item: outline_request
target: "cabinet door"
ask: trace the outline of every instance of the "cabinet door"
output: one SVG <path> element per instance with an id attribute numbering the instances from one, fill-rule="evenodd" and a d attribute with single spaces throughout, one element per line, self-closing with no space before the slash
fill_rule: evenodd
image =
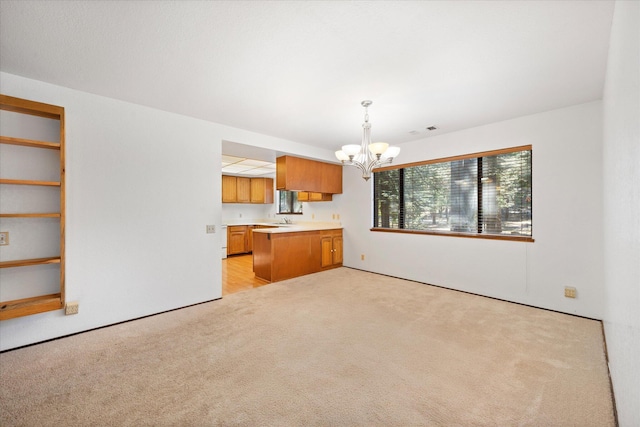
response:
<path id="1" fill-rule="evenodd" d="M 253 250 L 253 231 L 254 227 L 260 227 L 258 226 L 247 226 L 246 237 L 245 252 L 252 252 Z"/>
<path id="2" fill-rule="evenodd" d="M 250 203 L 251 195 L 251 179 L 243 177 L 237 177 L 237 203 Z"/>
<path id="3" fill-rule="evenodd" d="M 330 236 L 326 236 L 321 238 L 321 267 L 323 268 L 331 266 L 333 263 L 333 238 Z"/>
<path id="4" fill-rule="evenodd" d="M 251 178 L 250 181 L 251 181 L 250 198 L 251 203 L 258 203 L 262 204 L 265 203 L 265 182 L 264 178 Z"/>
<path id="5" fill-rule="evenodd" d="M 320 177 L 319 176 L 321 192 L 325 193 L 336 194 L 342 194 L 342 178 L 343 166 L 334 164 L 322 163 L 322 171 Z"/>
<path id="6" fill-rule="evenodd" d="M 228 254 L 230 255 L 244 253 L 246 252 L 246 226 L 233 226 L 228 228 Z"/>
<path id="7" fill-rule="evenodd" d="M 272 178 L 264 178 L 265 187 L 264 188 L 264 203 L 267 204 L 273 204 L 274 202 L 274 179 Z"/>
<path id="8" fill-rule="evenodd" d="M 222 203 L 237 203 L 236 190 L 236 177 L 223 175 L 222 178 Z"/>
<path id="9" fill-rule="evenodd" d="M 343 239 L 342 235 L 338 236 L 334 236 L 333 239 L 333 253 L 332 262 L 334 265 L 338 264 L 342 264 L 343 260 Z"/>

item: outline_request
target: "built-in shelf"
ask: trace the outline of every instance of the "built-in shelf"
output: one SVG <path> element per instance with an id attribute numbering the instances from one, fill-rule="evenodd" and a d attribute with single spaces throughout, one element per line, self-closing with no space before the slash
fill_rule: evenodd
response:
<path id="1" fill-rule="evenodd" d="M 29 259 L 6 261 L 0 262 L 0 268 L 4 268 L 21 267 L 37 265 L 46 264 L 60 263 L 61 259 L 60 257 L 48 257 L 46 258 L 41 258 Z"/>
<path id="2" fill-rule="evenodd" d="M 65 153 L 65 116 L 63 107 L 23 99 L 0 94 L 0 110 L 57 120 L 59 124 L 59 142 L 26 139 L 15 136 L 0 136 L 0 143 L 5 144 L 58 151 L 59 164 L 59 181 L 48 181 L 0 178 L 0 184 L 26 186 L 37 186 L 54 187 L 59 189 L 60 204 L 58 208 L 52 206 L 41 208 L 50 212 L 43 212 L 15 213 L 21 210 L 14 205 L 3 206 L 4 210 L 10 212 L 0 214 L 1 218 L 58 218 L 60 227 L 59 240 L 59 256 L 42 258 L 25 259 L 0 262 L 0 268 L 9 268 L 22 267 L 28 270 L 33 266 L 52 264 L 59 264 L 59 293 L 44 295 L 37 295 L 39 291 L 29 292 L 29 283 L 25 283 L 24 295 L 32 295 L 22 299 L 0 302 L 0 320 L 5 320 L 50 311 L 62 309 L 65 303 Z M 36 153 L 34 150 L 24 150 L 18 158 Z M 20 194 L 29 193 L 24 191 L 15 191 Z M 23 197 L 34 197 L 29 194 Z M 19 150 L 15 150 L 16 156 Z"/>
<path id="3" fill-rule="evenodd" d="M 22 180 L 10 179 L 0 179 L 0 184 L 22 185 L 43 186 L 60 186 L 61 184 L 60 182 L 50 181 Z"/>
<path id="4" fill-rule="evenodd" d="M 5 214 L 0 214 L 0 218 L 4 217 L 5 218 L 60 218 L 60 213 L 3 213 Z"/>
<path id="5" fill-rule="evenodd" d="M 31 140 L 27 139 L 10 137 L 4 136 L 0 136 L 0 143 L 23 146 L 39 148 L 44 148 L 58 150 L 60 149 L 60 144 L 58 143 L 43 141 Z"/>
<path id="6" fill-rule="evenodd" d="M 15 300 L 7 301 L 0 303 L 0 320 L 5 320 L 50 311 L 58 310 L 63 308 L 63 304 L 60 293 L 51 294 Z"/>

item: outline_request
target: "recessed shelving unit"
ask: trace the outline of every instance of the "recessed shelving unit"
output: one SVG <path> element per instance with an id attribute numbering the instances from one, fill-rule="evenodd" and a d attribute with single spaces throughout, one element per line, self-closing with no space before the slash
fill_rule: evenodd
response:
<path id="1" fill-rule="evenodd" d="M 0 190 L 7 186 L 41 186 L 59 188 L 60 207 L 58 213 L 47 210 L 43 212 L 22 212 L 14 206 L 4 206 L 0 207 L 4 212 L 0 212 L 0 218 L 13 218 L 21 222 L 23 218 L 38 221 L 43 218 L 49 218 L 43 221 L 59 221 L 59 253 L 46 257 L 38 257 L 0 261 L 0 269 L 11 268 L 17 268 L 28 269 L 49 264 L 59 264 L 59 291 L 54 293 L 28 295 L 27 297 L 0 302 L 0 321 L 49 311 L 63 309 L 65 302 L 65 159 L 64 142 L 65 138 L 64 115 L 63 107 L 2 95 L 0 95 L 0 110 L 57 120 L 59 124 L 59 142 L 44 141 L 10 136 L 0 135 L 0 144 L 20 146 L 36 150 L 42 149 L 49 150 L 55 150 L 59 152 L 59 180 L 55 181 L 31 179 L 27 176 L 21 179 L 0 178 Z M 29 293 L 29 283 L 24 283 L 26 293 Z M 45 247 L 50 248 L 51 243 Z"/>

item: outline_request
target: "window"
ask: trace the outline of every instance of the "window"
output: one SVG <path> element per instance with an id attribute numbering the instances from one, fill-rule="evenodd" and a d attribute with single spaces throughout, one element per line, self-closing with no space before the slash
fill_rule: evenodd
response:
<path id="1" fill-rule="evenodd" d="M 277 203 L 277 214 L 302 214 L 302 203 L 298 201 L 298 196 L 297 192 L 293 191 L 282 191 L 278 190 Z"/>
<path id="2" fill-rule="evenodd" d="M 517 239 L 531 241 L 532 231 L 532 191 L 531 146 L 527 146 L 423 162 L 404 166 L 386 167 L 374 172 L 374 231 L 400 231 L 460 235 L 477 237 Z"/>

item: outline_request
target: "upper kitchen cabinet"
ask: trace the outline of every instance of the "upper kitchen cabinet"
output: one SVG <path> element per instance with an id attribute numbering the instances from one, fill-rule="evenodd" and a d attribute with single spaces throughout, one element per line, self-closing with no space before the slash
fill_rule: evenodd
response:
<path id="1" fill-rule="evenodd" d="M 236 197 L 237 199 L 237 203 L 251 203 L 251 179 L 244 177 L 237 177 L 237 193 Z"/>
<path id="2" fill-rule="evenodd" d="M 257 178 L 239 177 L 222 175 L 222 203 L 242 203 L 269 204 L 273 204 L 273 178 Z"/>
<path id="3" fill-rule="evenodd" d="M 237 178 L 234 176 L 230 176 L 222 175 L 222 203 L 237 203 Z"/>
<path id="4" fill-rule="evenodd" d="M 280 190 L 299 191 L 306 192 L 332 194 L 342 194 L 342 166 L 335 164 L 288 156 L 283 156 L 276 159 L 276 188 Z"/>
<path id="5" fill-rule="evenodd" d="M 272 204 L 273 202 L 274 191 L 273 188 L 273 178 L 251 178 L 250 199 L 251 203 L 264 204 Z"/>

